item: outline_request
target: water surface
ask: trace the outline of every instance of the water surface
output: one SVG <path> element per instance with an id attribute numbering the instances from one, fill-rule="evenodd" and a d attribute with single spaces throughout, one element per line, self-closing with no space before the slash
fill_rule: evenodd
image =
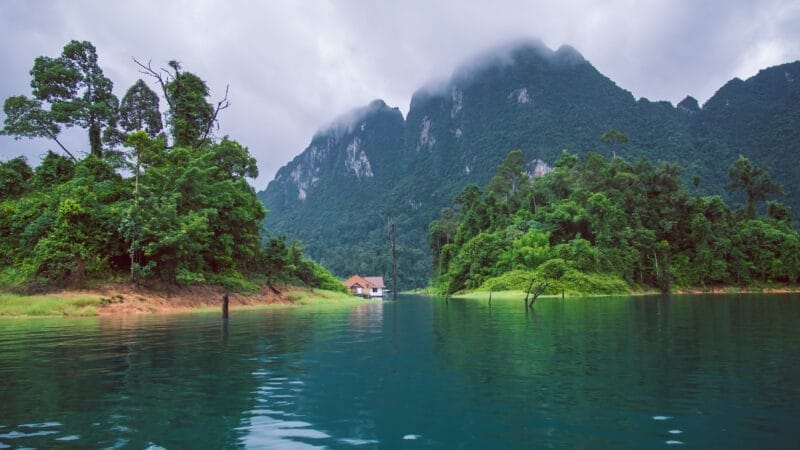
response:
<path id="1" fill-rule="evenodd" d="M 0 319 L 0 448 L 537 448 L 797 448 L 800 435 L 800 297 L 793 295 L 747 295 L 739 296 L 616 297 L 585 299 L 538 299 L 534 311 L 526 313 L 521 303 L 428 299 L 401 296 L 397 302 L 341 308 L 233 311 L 227 325 L 215 314 L 75 319 Z"/>

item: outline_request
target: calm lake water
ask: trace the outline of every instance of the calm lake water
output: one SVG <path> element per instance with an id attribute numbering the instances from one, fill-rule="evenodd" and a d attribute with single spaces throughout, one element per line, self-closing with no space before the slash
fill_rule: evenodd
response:
<path id="1" fill-rule="evenodd" d="M 526 314 L 521 303 L 473 301 L 400 297 L 397 303 L 370 304 L 350 308 L 244 311 L 233 310 L 226 326 L 216 314 L 76 319 L 0 319 L 0 448 L 444 448 L 505 449 L 516 448 L 797 448 L 800 441 L 800 297 L 793 295 L 745 295 L 570 299 L 538 299 L 534 311 Z"/>

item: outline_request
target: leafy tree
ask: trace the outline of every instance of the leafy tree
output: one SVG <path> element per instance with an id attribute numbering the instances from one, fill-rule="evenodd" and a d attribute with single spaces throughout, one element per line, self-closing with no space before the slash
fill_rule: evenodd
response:
<path id="1" fill-rule="evenodd" d="M 151 138 L 157 136 L 161 131 L 163 127 L 159 107 L 159 100 L 157 94 L 146 85 L 143 80 L 139 79 L 135 84 L 128 89 L 120 104 L 120 109 L 119 113 L 120 117 L 119 123 L 122 129 L 129 133 L 138 130 L 144 130 Z"/>
<path id="2" fill-rule="evenodd" d="M 780 222 L 791 223 L 791 214 L 789 208 L 781 203 L 776 201 L 767 201 L 767 216 L 772 219 Z"/>
<path id="3" fill-rule="evenodd" d="M 24 157 L 17 157 L 4 162 L 0 162 L 0 199 L 20 195 L 26 191 L 29 183 L 33 175 L 33 171 L 28 164 Z"/>
<path id="4" fill-rule="evenodd" d="M 620 131 L 615 129 L 611 129 L 602 134 L 600 140 L 605 143 L 609 145 L 612 151 L 612 158 L 616 158 L 616 148 L 617 144 L 623 144 L 628 142 L 628 138 L 627 135 Z"/>
<path id="5" fill-rule="evenodd" d="M 769 220 L 741 218 L 733 214 L 720 197 L 691 197 L 681 182 L 681 168 L 674 164 L 663 163 L 656 167 L 644 159 L 633 166 L 620 157 L 609 162 L 596 154 L 588 154 L 583 163 L 565 153 L 555 170 L 534 181 L 531 190 L 546 203 L 532 211 L 530 205 L 520 204 L 516 210 L 494 207 L 492 192 L 485 199 L 476 185 L 467 189 L 456 199 L 463 207 L 456 212 L 457 238 L 443 245 L 444 229 L 441 219 L 430 226 L 432 249 L 439 252 L 434 281 L 434 287 L 446 292 L 492 286 L 508 286 L 510 281 L 518 289 L 526 289 L 531 277 L 550 280 L 557 289 L 579 292 L 618 292 L 623 279 L 630 286 L 638 284 L 667 292 L 674 286 L 702 286 L 730 283 L 749 283 L 796 282 L 800 276 L 799 235 L 791 226 L 788 209 L 775 202 L 768 204 Z M 484 211 L 485 219 L 476 221 L 476 211 Z M 498 185 L 497 176 L 491 184 Z"/>
<path id="6" fill-rule="evenodd" d="M 531 229 L 526 232 L 511 240 L 511 245 L 507 247 L 498 257 L 498 267 L 504 271 L 519 269 L 534 269 L 550 258 L 549 233 L 535 229 Z"/>
<path id="7" fill-rule="evenodd" d="M 44 137 L 52 140 L 75 162 L 75 156 L 57 139 L 61 129 L 50 112 L 43 109 L 41 101 L 23 96 L 13 96 L 6 99 L 4 103 L 4 111 L 6 115 L 5 125 L 0 133 L 13 136 L 17 141 L 23 137 L 32 138 Z"/>
<path id="8" fill-rule="evenodd" d="M 746 217 L 750 218 L 754 218 L 756 214 L 756 202 L 763 201 L 770 195 L 783 195 L 783 191 L 781 185 L 772 181 L 766 168 L 752 164 L 748 159 L 741 155 L 731 166 L 728 171 L 730 182 L 726 185 L 726 189 L 733 191 L 740 190 L 745 192 L 747 204 L 746 209 Z"/>
<path id="9" fill-rule="evenodd" d="M 434 267 L 438 267 L 440 263 L 447 264 L 447 261 L 441 261 L 439 257 L 442 248 L 451 243 L 455 237 L 458 225 L 458 220 L 457 213 L 450 208 L 444 208 L 440 214 L 440 218 L 431 222 L 429 226 L 429 244 L 434 256 Z"/>
<path id="10" fill-rule="evenodd" d="M 497 198 L 501 198 L 508 203 L 516 199 L 522 189 L 527 176 L 525 169 L 525 162 L 523 154 L 520 150 L 514 150 L 509 153 L 504 161 L 499 165 L 495 176 L 490 183 L 488 191 Z"/>
<path id="11" fill-rule="evenodd" d="M 178 65 L 174 65 L 175 76 L 166 86 L 167 97 L 171 107 L 168 121 L 172 129 L 172 133 L 176 146 L 187 145 L 196 145 L 201 142 L 210 130 L 212 123 L 214 110 L 211 104 L 205 100 L 209 93 L 206 83 L 195 75 L 189 72 L 180 72 Z"/>
<path id="12" fill-rule="evenodd" d="M 55 122 L 71 126 L 79 126 L 88 130 L 91 155 L 102 157 L 101 137 L 103 129 L 116 123 L 119 101 L 112 92 L 113 84 L 104 74 L 99 66 L 95 47 L 88 41 L 71 41 L 64 48 L 59 58 L 38 57 L 31 72 L 33 78 L 31 82 L 34 98 L 50 103 L 50 115 Z"/>
<path id="13" fill-rule="evenodd" d="M 128 272 L 136 282 L 162 281 L 172 283 L 212 282 L 239 289 L 257 289 L 255 282 L 278 280 L 327 289 L 344 290 L 337 279 L 321 266 L 303 256 L 303 248 L 297 241 L 288 246 L 283 239 L 274 239 L 262 248 L 260 229 L 266 212 L 246 178 L 258 177 L 257 163 L 247 149 L 228 137 L 217 140 L 208 137 L 219 110 L 227 106 L 222 102 L 214 108 L 204 101 L 208 90 L 198 76 L 180 71 L 179 65 L 173 62 L 174 75 L 161 86 L 169 93 L 171 126 L 178 145 L 168 149 L 161 127 L 157 96 L 139 80 L 123 98 L 117 138 L 129 149 L 127 162 L 133 176 L 118 173 L 116 163 L 96 149 L 99 128 L 114 129 L 116 119 L 107 114 L 117 104 L 109 94 L 111 85 L 96 65 L 96 56 L 90 43 L 71 42 L 58 59 L 38 58 L 33 70 L 34 101 L 18 96 L 5 101 L 13 112 L 7 120 L 5 131 L 24 136 L 48 135 L 55 139 L 62 124 L 89 127 L 93 153 L 77 162 L 49 151 L 34 171 L 22 157 L 0 163 L 0 284 L 25 289 L 67 285 L 82 286 L 90 280 L 116 278 Z"/>
<path id="14" fill-rule="evenodd" d="M 205 82 L 195 74 L 183 71 L 179 62 L 172 60 L 168 64 L 171 70 L 163 69 L 159 71 L 149 66 L 136 61 L 145 73 L 156 79 L 162 89 L 163 94 L 169 106 L 167 119 L 175 146 L 202 146 L 206 141 L 216 123 L 219 112 L 229 106 L 227 98 L 227 87 L 224 98 L 214 106 L 207 101 L 209 90 Z"/>
<path id="15" fill-rule="evenodd" d="M 102 157 L 101 137 L 104 128 L 113 126 L 116 122 L 118 109 L 118 100 L 112 93 L 113 84 L 103 73 L 99 66 L 95 47 L 88 41 L 73 41 L 64 46 L 61 56 L 54 58 L 43 56 L 37 57 L 31 71 L 32 79 L 31 83 L 33 100 L 23 96 L 9 97 L 3 105 L 7 116 L 3 133 L 21 137 L 46 137 L 52 139 L 70 156 L 75 158 L 57 138 L 61 130 L 59 124 L 69 127 L 78 126 L 88 130 L 91 155 Z M 45 103 L 50 106 L 45 110 Z"/>
<path id="16" fill-rule="evenodd" d="M 74 173 L 75 162 L 51 151 L 48 151 L 35 171 L 32 182 L 33 186 L 39 189 L 50 188 L 54 186 L 65 182 L 72 178 Z"/>
<path id="17" fill-rule="evenodd" d="M 127 135 L 135 131 L 143 131 L 152 138 L 156 137 L 162 130 L 163 126 L 159 106 L 159 99 L 156 93 L 149 88 L 140 78 L 134 85 L 130 87 L 120 102 L 118 128 L 107 128 L 104 134 L 104 140 L 111 145 L 115 146 L 123 143 Z"/>
<path id="18" fill-rule="evenodd" d="M 265 212 L 244 177 L 257 175 L 255 162 L 246 149 L 234 141 L 227 139 L 200 152 L 190 148 L 178 147 L 160 156 L 163 160 L 147 169 L 142 175 L 138 205 L 142 223 L 132 222 L 130 226 L 142 231 L 128 235 L 139 240 L 142 253 L 140 267 L 169 281 L 191 282 L 204 273 L 219 273 L 227 271 L 246 273 L 254 269 L 260 250 L 259 228 Z"/>
<path id="19" fill-rule="evenodd" d="M 123 197 L 123 181 L 104 160 L 91 156 L 76 164 L 74 177 L 63 184 L 52 186 L 47 199 L 46 209 L 40 217 L 46 219 L 41 229 L 29 255 L 34 273 L 52 282 L 82 285 L 88 278 L 100 276 L 109 268 L 109 262 L 117 255 L 124 254 L 116 235 L 116 230 Z"/>
<path id="20" fill-rule="evenodd" d="M 285 235 L 270 239 L 264 247 L 263 256 L 263 269 L 270 283 L 274 283 L 286 274 L 289 264 L 288 252 Z"/>

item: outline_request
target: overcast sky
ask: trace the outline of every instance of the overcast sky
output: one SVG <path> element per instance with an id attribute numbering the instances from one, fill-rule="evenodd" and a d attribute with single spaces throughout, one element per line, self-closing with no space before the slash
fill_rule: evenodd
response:
<path id="1" fill-rule="evenodd" d="M 260 175 L 252 184 L 260 191 L 274 177 L 275 171 L 306 148 L 313 134 L 340 115 L 380 97 L 406 114 L 412 93 L 430 80 L 447 77 L 459 63 L 494 46 L 522 38 L 538 38 L 554 50 L 564 43 L 573 46 L 600 71 L 636 96 L 676 103 L 689 94 L 704 102 L 731 77 L 749 78 L 762 68 L 800 59 L 800 0 L 618 0 L 542 1 L 410 0 L 396 1 L 344 0 L 262 1 L 160 0 L 156 1 L 4 0 L 0 2 L 0 46 L 3 66 L 0 72 L 0 100 L 19 94 L 30 95 L 30 70 L 37 55 L 58 56 L 68 40 L 89 40 L 98 48 L 100 66 L 114 83 L 114 91 L 120 99 L 140 75 L 131 59 L 152 60 L 156 67 L 173 58 L 208 82 L 214 100 L 220 97 L 229 83 L 231 107 L 222 113 L 220 135 L 227 134 L 245 145 L 258 160 Z M 35 165 L 46 150 L 58 147 L 47 140 L 20 140 L 0 135 L 0 161 L 23 154 Z M 66 137 L 70 147 L 80 150 L 88 146 L 83 129 Z"/>

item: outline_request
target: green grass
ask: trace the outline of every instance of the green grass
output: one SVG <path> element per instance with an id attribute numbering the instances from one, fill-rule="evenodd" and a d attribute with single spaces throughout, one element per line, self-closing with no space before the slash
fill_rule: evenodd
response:
<path id="1" fill-rule="evenodd" d="M 94 316 L 98 315 L 97 308 L 101 303 L 101 296 L 88 295 L 69 297 L 61 297 L 57 295 L 42 295 L 24 296 L 7 293 L 0 293 L 0 316 Z"/>
<path id="2" fill-rule="evenodd" d="M 98 295 L 85 295 L 64 297 L 57 294 L 26 296 L 8 293 L 0 293 L 0 316 L 69 316 L 73 317 L 82 316 L 98 316 L 98 307 L 109 301 Z M 294 307 L 341 307 L 367 303 L 375 300 L 367 300 L 344 293 L 315 289 L 310 291 L 299 291 L 290 293 L 289 298 L 292 303 L 286 304 L 273 304 L 240 306 L 232 305 L 231 309 L 249 310 Z M 191 312 L 203 313 L 219 312 L 220 306 L 197 308 Z"/>
<path id="3" fill-rule="evenodd" d="M 493 291 L 491 295 L 492 300 L 504 301 L 517 300 L 523 301 L 525 297 L 525 292 L 520 290 L 505 290 L 501 291 Z M 452 296 L 456 298 L 472 299 L 489 300 L 489 292 L 485 291 L 474 291 Z"/>
<path id="4" fill-rule="evenodd" d="M 350 305 L 368 302 L 377 300 L 368 300 L 345 293 L 324 290 L 314 289 L 309 292 L 303 291 L 290 292 L 289 297 L 293 305 L 308 306 L 331 306 Z"/>
<path id="5" fill-rule="evenodd" d="M 238 310 L 252 310 L 273 309 L 307 307 L 349 307 L 355 305 L 379 301 L 380 300 L 369 300 L 354 296 L 348 293 L 344 293 L 318 289 L 314 289 L 309 292 L 300 291 L 292 292 L 288 296 L 291 303 L 257 304 L 258 305 L 230 305 L 231 312 Z M 210 307 L 198 308 L 190 312 L 195 313 L 219 313 L 221 306 Z"/>
<path id="6" fill-rule="evenodd" d="M 533 290 L 543 282 L 547 285 L 544 293 L 550 295 L 561 295 L 562 292 L 570 296 L 583 296 L 629 294 L 632 290 L 623 280 L 616 276 L 608 274 L 584 273 L 568 267 L 562 275 L 556 280 L 539 270 L 530 271 L 522 270 L 514 270 L 486 280 L 478 290 L 487 292 L 488 297 L 488 290 L 499 291 L 522 291 L 524 296 L 524 292 L 530 285 L 530 280 L 534 278 Z"/>

